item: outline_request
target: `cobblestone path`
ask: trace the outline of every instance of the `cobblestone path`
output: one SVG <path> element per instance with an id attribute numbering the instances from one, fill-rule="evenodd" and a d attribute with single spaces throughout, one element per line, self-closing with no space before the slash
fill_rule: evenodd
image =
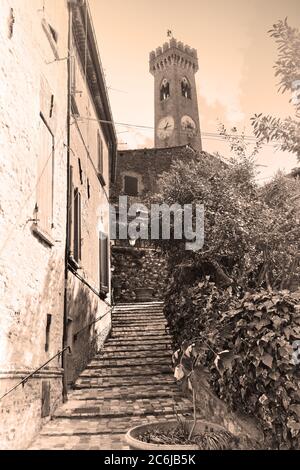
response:
<path id="1" fill-rule="evenodd" d="M 112 322 L 112 333 L 101 352 L 95 357 L 81 374 L 69 396 L 69 401 L 58 409 L 50 422 L 44 426 L 40 434 L 29 448 L 33 449 L 98 450 L 119 450 L 128 449 L 125 440 L 125 434 L 130 427 L 144 423 L 174 418 L 174 404 L 177 411 L 187 414 L 191 413 L 191 402 L 183 397 L 174 381 L 171 365 L 171 339 L 165 328 L 167 323 L 162 311 L 162 304 L 158 302 L 140 304 L 120 304 L 114 310 Z"/>

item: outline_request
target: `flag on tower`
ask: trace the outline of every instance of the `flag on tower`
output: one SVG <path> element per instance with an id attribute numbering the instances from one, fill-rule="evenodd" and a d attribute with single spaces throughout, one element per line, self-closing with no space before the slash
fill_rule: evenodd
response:
<path id="1" fill-rule="evenodd" d="M 173 37 L 172 31 L 171 30 L 167 30 L 167 36 L 169 37 Z"/>

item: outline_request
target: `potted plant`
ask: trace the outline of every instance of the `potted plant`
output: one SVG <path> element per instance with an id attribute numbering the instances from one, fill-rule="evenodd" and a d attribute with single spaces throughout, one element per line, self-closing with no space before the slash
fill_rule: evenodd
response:
<path id="1" fill-rule="evenodd" d="M 206 421 L 197 419 L 197 404 L 196 400 L 197 382 L 195 372 L 199 362 L 201 347 L 194 342 L 184 342 L 181 347 L 172 355 L 172 360 L 174 367 L 174 376 L 178 382 L 186 381 L 189 389 L 191 390 L 193 399 L 193 420 L 182 419 L 176 412 L 176 417 L 173 421 L 155 422 L 137 426 L 129 430 L 126 435 L 126 439 L 131 449 L 150 450 L 223 450 L 231 448 L 237 448 L 237 439 L 222 426 Z M 219 354 L 216 359 L 220 360 Z"/>

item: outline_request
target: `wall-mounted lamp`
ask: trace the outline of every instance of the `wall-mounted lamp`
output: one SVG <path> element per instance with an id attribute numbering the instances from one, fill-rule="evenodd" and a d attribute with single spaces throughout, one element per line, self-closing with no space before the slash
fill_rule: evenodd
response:
<path id="1" fill-rule="evenodd" d="M 136 239 L 129 239 L 129 242 L 130 246 L 134 247 L 136 243 Z"/>

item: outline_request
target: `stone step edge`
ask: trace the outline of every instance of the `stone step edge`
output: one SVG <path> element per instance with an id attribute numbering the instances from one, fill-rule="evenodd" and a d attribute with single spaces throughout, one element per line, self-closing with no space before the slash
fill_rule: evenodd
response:
<path id="1" fill-rule="evenodd" d="M 143 393 L 139 394 L 135 389 L 134 393 L 137 400 L 153 399 L 158 398 L 173 399 L 174 395 L 177 395 L 181 397 L 181 395 L 179 395 L 177 390 L 174 390 L 174 392 L 170 391 L 169 393 L 164 393 L 156 391 L 152 395 L 150 394 Z M 80 402 L 85 401 L 94 401 L 101 400 L 101 398 L 97 398 L 96 396 L 92 397 L 83 397 L 74 395 L 71 397 L 69 397 L 69 400 L 75 400 Z M 112 391 L 111 398 L 114 400 L 122 399 L 126 398 L 127 402 L 128 400 L 128 393 L 126 394 L 114 394 Z"/>
<path id="2" fill-rule="evenodd" d="M 153 410 L 149 411 L 145 410 L 143 411 L 138 411 L 135 413 L 120 413 L 116 414 L 110 413 L 104 413 L 102 414 L 98 412 L 90 413 L 85 413 L 75 414 L 74 411 L 71 415 L 65 414 L 54 414 L 52 418 L 55 419 L 87 419 L 85 418 L 94 419 L 100 419 L 111 418 L 109 419 L 118 418 L 126 418 L 130 419 L 132 417 L 154 416 L 161 416 L 166 414 L 162 411 L 157 411 Z M 180 410 L 178 408 L 178 414 L 192 414 L 193 410 L 192 405 Z M 176 415 L 174 411 L 174 418 Z"/>
<path id="3" fill-rule="evenodd" d="M 115 368 L 120 369 L 124 368 L 139 367 L 147 366 L 148 367 L 157 366 L 161 366 L 165 365 L 167 368 L 168 364 L 165 364 L 162 360 L 162 362 L 144 363 L 143 362 L 135 364 L 128 363 L 120 364 L 108 364 L 90 365 L 86 366 L 85 371 L 108 369 Z M 171 368 L 171 363 L 170 366 Z"/>
<path id="4" fill-rule="evenodd" d="M 141 359 L 150 358 L 154 359 L 165 358 L 171 358 L 172 356 L 171 350 L 170 352 L 166 351 L 166 353 L 161 352 L 160 354 L 156 355 L 154 354 L 142 356 L 136 354 L 136 351 L 132 351 L 132 355 L 125 356 L 127 355 L 122 356 L 118 356 L 114 355 L 111 357 L 106 355 L 109 353 L 115 353 L 112 351 L 110 352 L 106 351 L 106 353 L 101 356 L 98 357 L 98 356 L 93 359 L 93 361 L 118 361 L 130 359 Z M 149 349 L 147 352 L 150 351 Z"/>
<path id="5" fill-rule="evenodd" d="M 117 387 L 121 385 L 115 384 L 106 384 L 108 385 L 100 384 L 96 384 L 80 383 L 76 383 L 73 389 L 71 390 L 77 390 L 100 389 L 112 389 L 113 386 Z M 154 385 L 161 385 L 161 381 L 159 382 L 152 382 L 146 381 L 148 382 L 141 382 L 140 385 L 151 386 Z M 170 385 L 176 384 L 175 379 L 173 380 L 170 379 L 168 382 L 164 382 Z M 128 388 L 132 385 L 138 385 L 140 384 L 128 384 Z"/>
<path id="6" fill-rule="evenodd" d="M 138 374 L 133 373 L 133 374 L 128 373 L 123 375 L 113 374 L 96 375 L 91 373 L 92 374 L 84 375 L 80 375 L 77 380 L 88 379 L 97 379 L 112 378 L 116 377 L 122 379 L 130 378 L 135 377 L 146 377 L 156 375 L 159 373 L 161 375 L 170 375 L 172 371 L 170 370 L 154 372 L 156 371 L 149 371 L 148 373 Z"/>
<path id="7" fill-rule="evenodd" d="M 134 337 L 130 342 L 126 340 L 126 335 L 122 341 L 122 339 L 112 338 L 106 342 L 104 347 L 103 350 L 105 350 L 105 346 L 127 346 L 129 347 L 135 345 L 143 345 L 147 346 L 154 345 L 171 345 L 173 344 L 171 340 L 165 340 L 165 339 L 160 341 L 151 339 L 146 342 L 138 339 L 134 339 Z"/>

